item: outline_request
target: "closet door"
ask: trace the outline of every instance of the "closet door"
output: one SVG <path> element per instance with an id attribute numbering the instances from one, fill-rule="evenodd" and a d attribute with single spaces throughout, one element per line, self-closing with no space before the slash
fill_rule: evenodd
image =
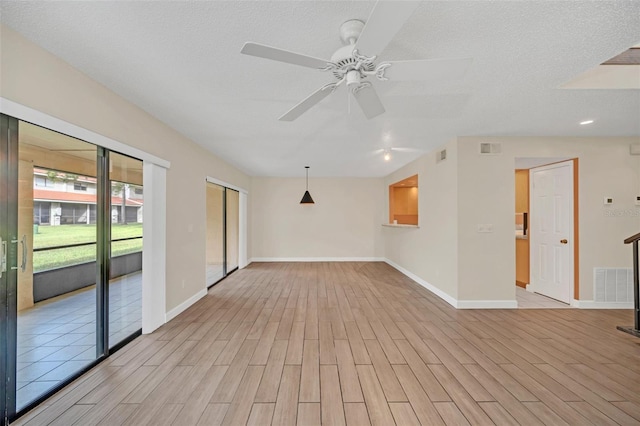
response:
<path id="1" fill-rule="evenodd" d="M 220 280 L 226 275 L 225 250 L 225 223 L 224 219 L 225 205 L 225 187 L 211 183 L 206 183 L 206 218 L 206 280 L 207 286 L 211 286 Z"/>
<path id="2" fill-rule="evenodd" d="M 228 188 L 226 190 L 226 253 L 227 257 L 226 268 L 227 273 L 232 272 L 238 268 L 239 250 L 239 192 Z"/>

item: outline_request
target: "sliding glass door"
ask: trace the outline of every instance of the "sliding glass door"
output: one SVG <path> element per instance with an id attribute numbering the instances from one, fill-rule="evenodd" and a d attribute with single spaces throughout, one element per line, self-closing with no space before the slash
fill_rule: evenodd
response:
<path id="1" fill-rule="evenodd" d="M 18 240 L 18 212 L 17 208 L 18 188 L 18 153 L 17 146 L 18 122 L 14 119 L 0 114 L 0 328 L 0 374 L 3 381 L 0 387 L 0 413 L 3 423 L 15 411 L 16 397 L 16 386 L 8 385 L 16 382 L 16 328 L 15 317 L 17 309 L 16 305 Z"/>
<path id="2" fill-rule="evenodd" d="M 3 115 L 1 124 L 0 193 L 0 305 L 2 362 L 0 368 L 3 418 L 11 418 L 34 405 L 109 354 L 110 349 L 141 333 L 142 162 L 111 152 L 99 146 Z"/>
<path id="3" fill-rule="evenodd" d="M 144 198 L 142 180 L 143 174 L 142 161 L 112 151 L 109 156 L 110 213 L 109 218 L 111 227 L 110 238 L 110 261 L 108 289 L 109 303 L 109 348 L 113 347 L 129 337 L 133 333 L 141 329 L 142 309 L 142 235 Z"/>
<path id="4" fill-rule="evenodd" d="M 96 283 L 96 206 L 87 201 L 96 195 L 97 146 L 27 123 L 19 122 L 18 139 L 18 229 L 17 310 L 16 409 L 20 410 L 57 386 L 74 372 L 82 370 L 99 357 L 96 346 L 96 301 L 95 290 L 85 290 Z M 34 213 L 34 203 L 38 205 L 38 218 Z"/>
<path id="5" fill-rule="evenodd" d="M 206 194 L 207 234 L 206 243 L 206 278 L 207 286 L 213 285 L 238 268 L 239 250 L 239 192 L 207 181 Z"/>

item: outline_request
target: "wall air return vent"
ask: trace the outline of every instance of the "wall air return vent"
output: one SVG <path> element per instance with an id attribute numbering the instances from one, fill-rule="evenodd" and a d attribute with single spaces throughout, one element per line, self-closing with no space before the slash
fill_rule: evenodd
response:
<path id="1" fill-rule="evenodd" d="M 502 148 L 500 143 L 480 143 L 480 154 L 483 155 L 497 155 L 502 153 Z"/>
<path id="2" fill-rule="evenodd" d="M 633 272 L 632 268 L 606 268 L 598 267 L 594 269 L 594 302 L 633 302 Z"/>
<path id="3" fill-rule="evenodd" d="M 437 152 L 436 155 L 436 163 L 439 163 L 447 159 L 447 153 L 446 149 L 444 149 L 442 150 Z"/>

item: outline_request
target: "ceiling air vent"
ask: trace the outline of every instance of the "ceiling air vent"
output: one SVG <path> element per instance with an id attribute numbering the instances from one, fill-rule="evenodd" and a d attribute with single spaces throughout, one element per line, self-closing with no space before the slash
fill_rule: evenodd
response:
<path id="1" fill-rule="evenodd" d="M 499 143 L 480 143 L 480 154 L 483 155 L 493 155 L 500 154 L 502 153 L 501 144 Z"/>
<path id="2" fill-rule="evenodd" d="M 437 152 L 436 157 L 436 163 L 442 162 L 442 161 L 446 160 L 447 156 L 447 152 L 446 149 L 444 149 L 442 150 Z"/>

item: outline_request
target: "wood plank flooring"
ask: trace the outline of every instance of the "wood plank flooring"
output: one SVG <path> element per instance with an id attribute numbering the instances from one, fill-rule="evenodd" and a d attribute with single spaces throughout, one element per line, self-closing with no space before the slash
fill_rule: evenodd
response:
<path id="1" fill-rule="evenodd" d="M 21 425 L 270 425 L 423 425 L 464 424 L 583 425 L 640 425 L 640 339 L 615 330 L 616 325 L 632 324 L 631 310 L 457 310 L 384 263 L 258 263 L 236 272 L 210 290 L 207 296 L 154 333 L 140 337 L 16 422 Z"/>

